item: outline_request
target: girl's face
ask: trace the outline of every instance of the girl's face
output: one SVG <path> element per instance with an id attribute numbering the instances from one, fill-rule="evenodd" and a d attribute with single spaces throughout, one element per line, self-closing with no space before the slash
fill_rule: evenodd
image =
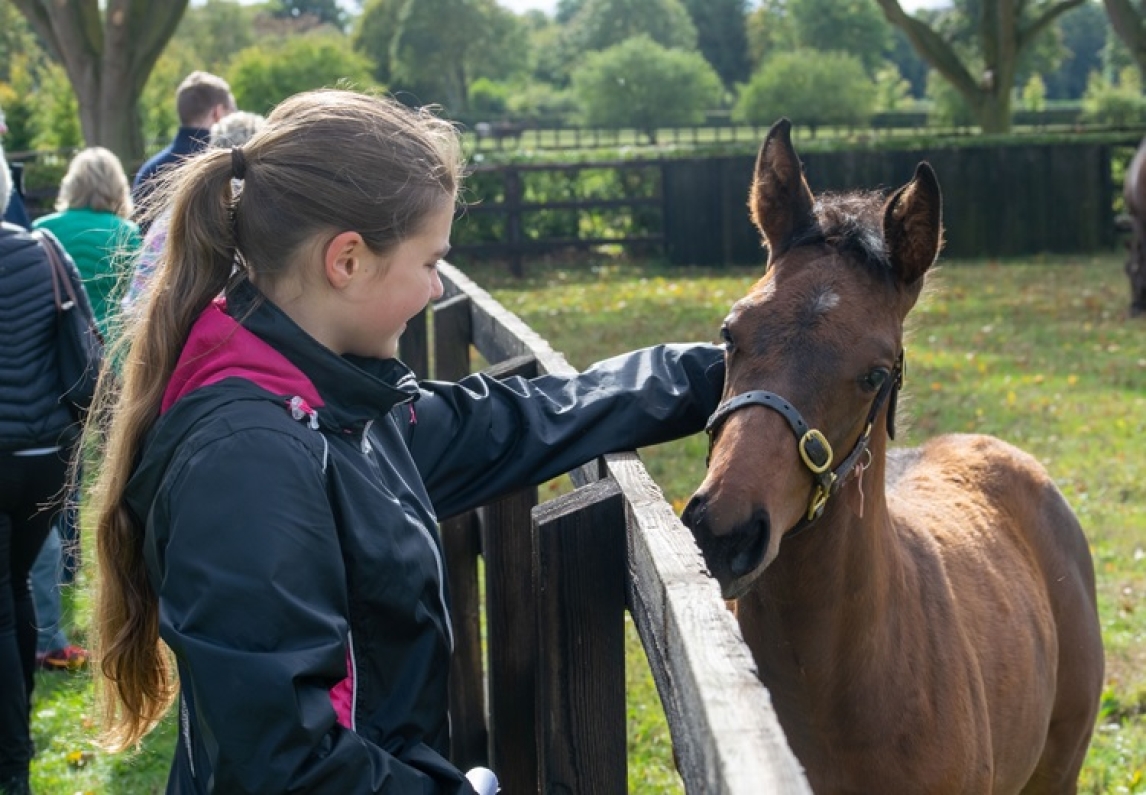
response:
<path id="1" fill-rule="evenodd" d="M 453 202 L 443 202 L 443 206 L 429 215 L 418 234 L 406 240 L 386 255 L 377 255 L 365 248 L 360 256 L 359 271 L 346 293 L 346 309 L 339 352 L 377 358 L 394 358 L 397 354 L 399 339 L 408 321 L 444 292 L 436 264 L 448 253 L 453 214 Z"/>

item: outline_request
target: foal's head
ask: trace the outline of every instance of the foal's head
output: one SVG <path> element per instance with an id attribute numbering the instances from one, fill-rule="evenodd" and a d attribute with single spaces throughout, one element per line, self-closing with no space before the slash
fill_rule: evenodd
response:
<path id="1" fill-rule="evenodd" d="M 740 596 L 777 556 L 782 536 L 816 521 L 832 507 L 828 500 L 853 468 L 870 462 L 869 441 L 881 455 L 900 370 L 904 318 L 919 296 L 926 272 L 936 258 L 941 244 L 941 196 L 935 174 L 927 163 L 920 163 L 912 180 L 888 197 L 863 192 L 813 198 L 791 142 L 789 121 L 775 123 L 759 151 L 749 202 L 752 217 L 768 246 L 769 260 L 765 275 L 731 310 L 722 327 L 727 367 L 723 401 L 709 425 L 712 443 L 708 475 L 683 513 L 727 599 Z"/>

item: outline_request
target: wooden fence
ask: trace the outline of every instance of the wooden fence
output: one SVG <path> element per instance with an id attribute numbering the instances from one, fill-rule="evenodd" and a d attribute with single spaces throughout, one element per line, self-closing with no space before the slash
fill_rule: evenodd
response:
<path id="1" fill-rule="evenodd" d="M 602 245 L 656 247 L 671 263 L 684 265 L 763 264 L 760 236 L 749 220 L 746 201 L 754 166 L 753 155 L 570 164 L 491 165 L 478 170 L 488 195 L 476 189 L 477 203 L 466 212 L 501 217 L 504 231 L 497 239 L 471 242 L 464 218 L 456 227 L 457 251 L 467 254 L 498 254 L 519 274 L 525 258 L 547 250 Z M 964 146 L 905 151 L 863 150 L 806 153 L 801 157 L 814 192 L 898 187 L 910 178 L 918 161 L 927 160 L 936 169 L 943 191 L 947 257 L 1013 257 L 1039 254 L 1092 252 L 1111 248 L 1115 241 L 1115 199 L 1122 183 L 1114 175 L 1139 141 L 1135 134 L 1120 142 Z M 579 177 L 586 169 L 653 172 L 650 190 L 638 197 L 605 199 L 589 197 L 548 202 L 528 187 L 530 179 L 565 177 L 564 194 L 576 194 Z M 534 218 L 559 208 L 587 215 L 615 212 L 620 208 L 632 215 L 642 208 L 649 216 L 630 222 L 617 236 L 547 237 Z M 502 185 L 489 185 L 496 176 Z"/>
<path id="2" fill-rule="evenodd" d="M 504 793 L 587 793 L 611 795 L 627 792 L 624 613 L 628 609 L 639 632 L 668 720 L 678 767 L 688 794 L 811 793 L 801 768 L 790 752 L 748 650 L 691 537 L 634 453 L 607 456 L 570 474 L 576 490 L 539 505 L 537 488 L 524 490 L 471 513 L 442 521 L 456 642 L 451 689 L 452 759 L 462 767 L 486 763 L 498 773 Z M 412 323 L 403 338 L 401 355 L 420 375 L 452 380 L 469 373 L 474 354 L 480 354 L 494 376 L 573 372 L 564 358 L 457 269 L 441 265 L 446 296 Z M 481 601 L 479 566 L 485 570 L 485 599 Z M 480 619 L 484 610 L 487 631 L 484 654 Z"/>

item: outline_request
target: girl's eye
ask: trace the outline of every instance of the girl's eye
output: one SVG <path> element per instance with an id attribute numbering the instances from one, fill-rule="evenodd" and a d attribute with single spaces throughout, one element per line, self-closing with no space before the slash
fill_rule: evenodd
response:
<path id="1" fill-rule="evenodd" d="M 884 384 L 890 376 L 890 372 L 885 368 L 877 368 L 868 372 L 861 380 L 863 387 L 870 391 L 878 391 Z"/>
<path id="2" fill-rule="evenodd" d="M 720 335 L 723 342 L 728 349 L 731 350 L 735 347 L 729 327 L 727 325 L 723 325 L 720 331 Z"/>

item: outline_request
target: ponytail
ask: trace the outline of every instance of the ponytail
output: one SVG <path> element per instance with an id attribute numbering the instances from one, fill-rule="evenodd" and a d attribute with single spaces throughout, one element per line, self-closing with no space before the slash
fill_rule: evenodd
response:
<path id="1" fill-rule="evenodd" d="M 98 574 L 95 615 L 96 657 L 103 680 L 99 695 L 103 725 L 102 742 L 112 751 L 137 744 L 165 714 L 178 690 L 170 654 L 159 638 L 159 602 L 146 571 L 143 549 L 144 529 L 140 520 L 126 506 L 124 495 L 145 438 L 157 419 L 164 393 L 195 320 L 229 282 L 235 254 L 233 226 L 230 153 L 213 150 L 195 158 L 173 171 L 162 188 L 157 206 L 172 206 L 167 242 L 136 320 L 127 325 L 114 345 L 109 362 L 121 362 L 121 379 L 101 377 L 84 448 L 94 450 L 98 475 L 89 501 L 95 520 Z"/>

